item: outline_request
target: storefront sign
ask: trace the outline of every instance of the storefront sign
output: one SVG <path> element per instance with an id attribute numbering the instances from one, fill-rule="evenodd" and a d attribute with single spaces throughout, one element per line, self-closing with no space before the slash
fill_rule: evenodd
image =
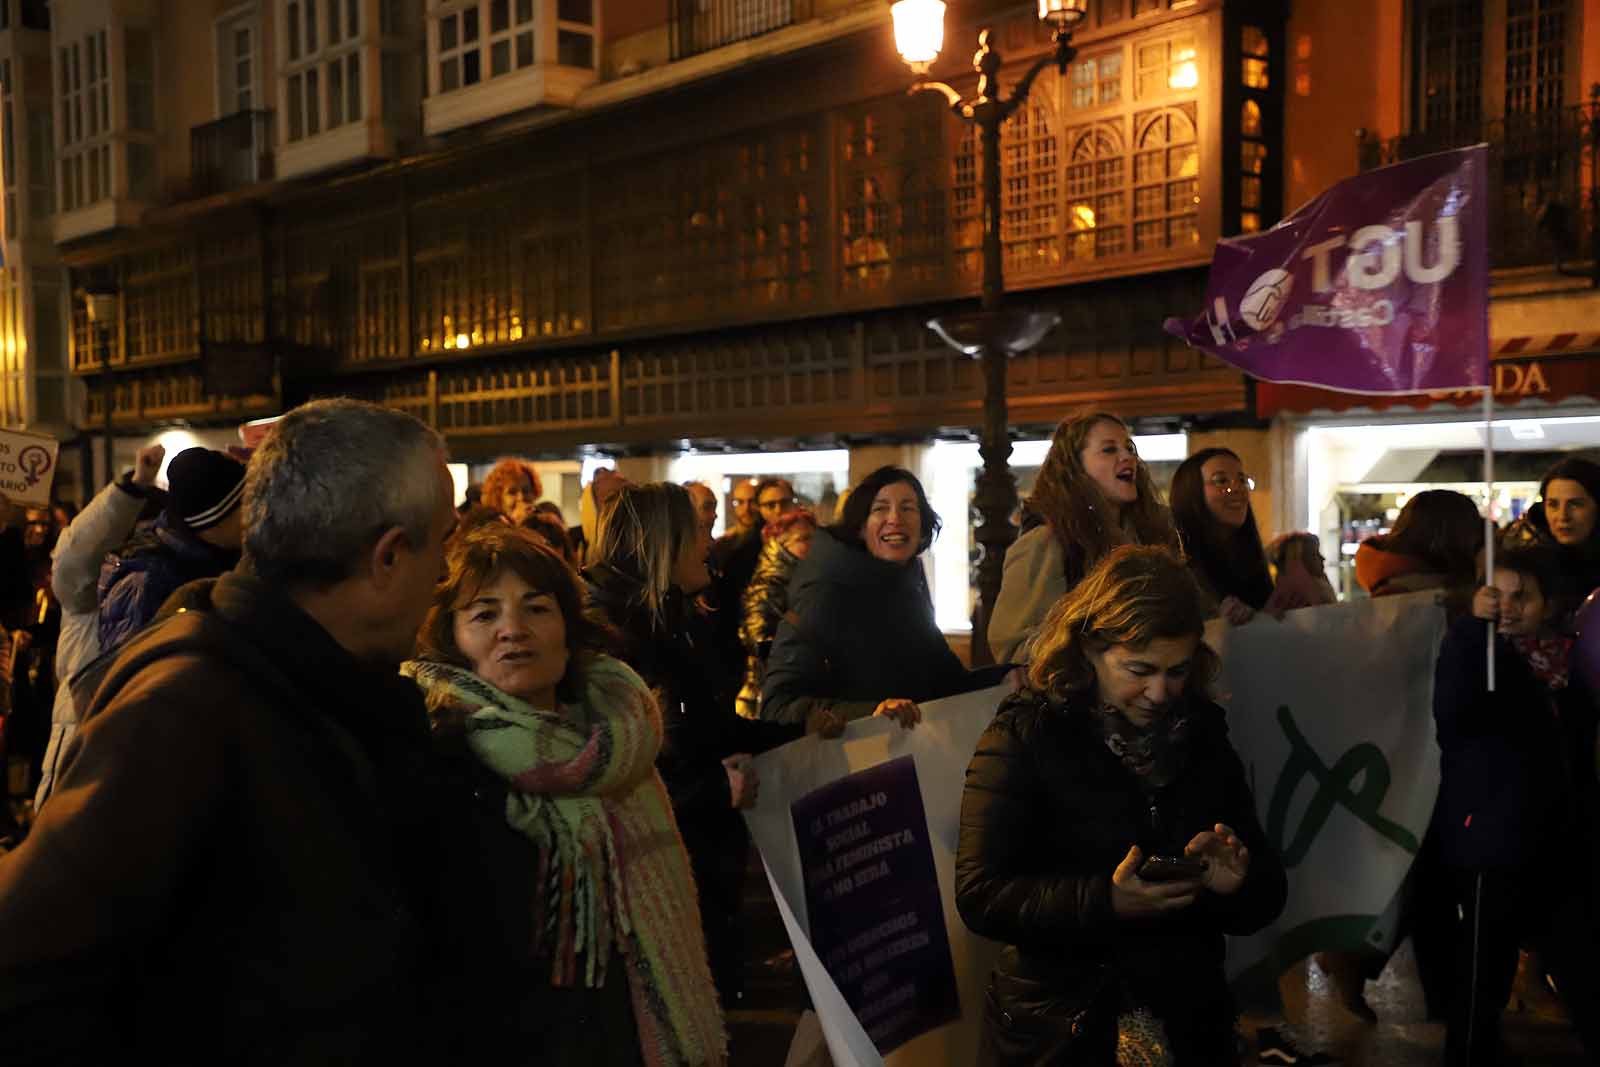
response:
<path id="1" fill-rule="evenodd" d="M 49 505 L 59 445 L 55 439 L 44 435 L 12 431 L 0 431 L 0 491 L 11 504 L 40 507 Z"/>
<path id="2" fill-rule="evenodd" d="M 1579 397 L 1600 401 L 1600 354 L 1492 361 L 1491 369 L 1496 405 L 1510 408 L 1527 399 L 1549 404 Z M 1480 407 L 1483 394 L 1478 390 L 1457 390 L 1389 396 L 1361 396 L 1304 386 L 1261 382 L 1256 388 L 1256 412 L 1264 419 L 1283 412 L 1306 413 L 1320 410 L 1341 411 L 1358 406 L 1379 410 L 1405 405 L 1419 410 L 1444 402 L 1460 408 Z"/>
<path id="3" fill-rule="evenodd" d="M 905 756 L 849 776 L 814 791 L 794 802 L 791 809 L 805 887 L 805 898 L 813 948 L 877 1050 L 886 1055 L 914 1036 L 959 1018 L 960 1005 L 928 827 L 913 758 Z"/>
<path id="4" fill-rule="evenodd" d="M 1167 319 L 1166 330 L 1259 379 L 1361 393 L 1391 394 L 1474 388 L 1487 384 L 1488 289 L 1486 151 L 1482 146 L 1428 156 L 1342 181 L 1266 233 L 1223 240 L 1216 247 L 1208 281 L 1205 311 L 1192 322 Z"/>

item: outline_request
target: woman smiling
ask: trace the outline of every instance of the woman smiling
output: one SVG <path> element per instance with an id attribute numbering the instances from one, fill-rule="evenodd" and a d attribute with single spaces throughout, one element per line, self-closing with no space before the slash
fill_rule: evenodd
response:
<path id="1" fill-rule="evenodd" d="M 481 768 L 478 797 L 499 814 L 497 834 L 486 834 L 479 862 L 496 862 L 500 898 L 482 903 L 510 957 L 485 974 L 480 1011 L 491 1026 L 491 1005 L 511 987 L 512 1027 L 525 1038 L 526 1063 L 722 1063 L 726 1042 L 706 954 L 689 862 L 655 761 L 663 740 L 661 713 L 648 687 L 629 667 L 599 652 L 608 636 L 603 625 L 585 613 L 578 575 L 528 530 L 489 523 L 458 539 L 447 556 L 448 572 L 419 638 L 420 657 L 402 668 L 425 692 L 441 748 L 461 750 Z"/>
<path id="2" fill-rule="evenodd" d="M 1023 507 L 1021 535 L 1006 553 L 1001 588 L 988 625 L 988 641 L 997 661 L 1026 661 L 1028 644 L 1053 604 L 1071 589 L 1113 548 L 1124 543 L 1177 547 L 1177 540 L 1167 508 L 1160 502 L 1147 467 L 1138 455 L 1130 429 L 1116 416 L 1103 412 L 1087 412 L 1064 419 L 1057 427 L 1034 488 Z"/>
<path id="3" fill-rule="evenodd" d="M 790 584 L 790 608 L 776 634 L 763 686 L 762 718 L 774 721 L 811 724 L 828 731 L 842 722 L 875 714 L 889 717 L 908 729 L 921 719 L 919 703 L 998 683 L 1003 667 L 969 673 L 948 645 L 936 623 L 926 579 L 918 558 L 931 544 L 941 525 L 917 478 L 904 468 L 881 467 L 852 489 L 840 523 L 819 532 Z M 817 723 L 817 717 L 834 720 L 831 726 Z"/>

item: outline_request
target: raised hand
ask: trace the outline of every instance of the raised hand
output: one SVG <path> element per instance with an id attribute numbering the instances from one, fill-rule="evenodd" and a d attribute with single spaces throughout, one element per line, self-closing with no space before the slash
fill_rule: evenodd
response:
<path id="1" fill-rule="evenodd" d="M 145 486 L 153 485 L 160 470 L 166 451 L 163 445 L 156 443 L 140 449 L 137 454 L 132 481 Z"/>
<path id="2" fill-rule="evenodd" d="M 1219 823 L 1212 830 L 1197 834 L 1185 848 L 1185 856 L 1204 859 L 1208 868 L 1202 879 L 1205 888 L 1219 895 L 1231 895 L 1242 886 L 1248 874 L 1251 853 L 1230 827 Z"/>

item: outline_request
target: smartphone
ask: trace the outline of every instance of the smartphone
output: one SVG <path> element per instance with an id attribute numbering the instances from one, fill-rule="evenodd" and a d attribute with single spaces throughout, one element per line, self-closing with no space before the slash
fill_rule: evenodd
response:
<path id="1" fill-rule="evenodd" d="M 1206 865 L 1203 860 L 1181 857 L 1151 856 L 1145 860 L 1139 871 L 1139 877 L 1145 881 L 1166 882 L 1200 877 L 1205 873 Z"/>

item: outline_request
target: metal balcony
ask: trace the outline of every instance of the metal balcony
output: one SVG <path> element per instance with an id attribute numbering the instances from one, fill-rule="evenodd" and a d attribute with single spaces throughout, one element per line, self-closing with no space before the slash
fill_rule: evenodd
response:
<path id="1" fill-rule="evenodd" d="M 1420 131 L 1387 140 L 1374 139 L 1363 130 L 1359 136 L 1360 167 L 1364 171 L 1429 154 L 1484 142 L 1489 146 L 1490 262 L 1496 268 L 1525 267 L 1593 257 L 1597 200 L 1600 195 L 1595 168 L 1596 129 L 1600 126 L 1600 94 L 1598 90 L 1587 104 Z"/>
<path id="2" fill-rule="evenodd" d="M 671 59 L 679 60 L 729 44 L 755 37 L 793 24 L 796 19 L 796 7 L 804 0 L 670 0 L 669 30 Z"/>
<path id="3" fill-rule="evenodd" d="M 207 196 L 247 186 L 274 178 L 273 149 L 273 112 L 261 110 L 243 111 L 191 129 L 191 192 L 196 197 Z"/>

